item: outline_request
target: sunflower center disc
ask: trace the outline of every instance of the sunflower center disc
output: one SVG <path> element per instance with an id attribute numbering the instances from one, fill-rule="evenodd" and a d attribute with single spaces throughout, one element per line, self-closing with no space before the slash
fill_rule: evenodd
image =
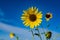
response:
<path id="1" fill-rule="evenodd" d="M 36 15 L 32 14 L 30 14 L 29 18 L 33 23 L 36 19 Z"/>
<path id="2" fill-rule="evenodd" d="M 47 13 L 46 18 L 49 18 L 51 16 L 48 14 Z"/>

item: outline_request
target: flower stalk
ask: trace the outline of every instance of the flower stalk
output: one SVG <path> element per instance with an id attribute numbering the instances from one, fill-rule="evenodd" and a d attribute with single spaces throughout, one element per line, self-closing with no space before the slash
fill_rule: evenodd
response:
<path id="1" fill-rule="evenodd" d="M 32 36 L 32 40 L 34 40 L 34 34 L 32 28 L 31 30 Z"/>
<path id="2" fill-rule="evenodd" d="M 19 39 L 17 35 L 16 38 L 16 40 L 18 40 Z"/>
<path id="3" fill-rule="evenodd" d="M 40 33 L 38 27 L 36 28 L 38 32 L 38 35 L 40 36 L 37 36 L 41 39 L 39 40 L 42 40 L 41 34 Z"/>
<path id="4" fill-rule="evenodd" d="M 34 34 L 32 28 L 31 30 L 32 36 L 32 40 L 34 40 Z"/>

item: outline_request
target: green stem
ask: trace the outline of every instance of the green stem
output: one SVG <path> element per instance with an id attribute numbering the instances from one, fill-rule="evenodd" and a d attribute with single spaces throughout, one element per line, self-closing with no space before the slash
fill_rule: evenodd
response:
<path id="1" fill-rule="evenodd" d="M 50 40 L 50 39 L 49 38 L 49 40 Z"/>
<path id="2" fill-rule="evenodd" d="M 41 24 L 44 35 L 45 35 L 45 32 L 43 28 L 44 28 L 42 24 Z M 48 40 L 47 37 L 46 40 Z"/>
<path id="3" fill-rule="evenodd" d="M 43 25 L 41 24 L 44 35 L 45 33 L 45 31 Z"/>
<path id="4" fill-rule="evenodd" d="M 40 38 L 39 36 L 40 40 L 42 40 L 38 27 L 37 26 L 38 31 Z"/>
<path id="5" fill-rule="evenodd" d="M 32 40 L 34 40 L 34 35 L 32 30 L 31 28 L 32 36 Z"/>
<path id="6" fill-rule="evenodd" d="M 16 40 L 18 40 L 19 39 L 17 35 Z"/>
<path id="7" fill-rule="evenodd" d="M 48 40 L 47 37 L 46 40 Z"/>
<path id="8" fill-rule="evenodd" d="M 48 28 L 50 25 L 48 21 L 47 23 L 47 27 L 46 28 L 48 33 Z M 46 40 L 48 40 L 47 37 Z M 50 39 L 49 38 L 49 40 L 50 40 Z"/>
<path id="9" fill-rule="evenodd" d="M 48 30 L 49 25 L 50 26 L 49 22 L 45 22 L 47 23 L 47 25 L 46 29 Z M 48 31 L 47 30 L 47 32 L 48 32 Z"/>

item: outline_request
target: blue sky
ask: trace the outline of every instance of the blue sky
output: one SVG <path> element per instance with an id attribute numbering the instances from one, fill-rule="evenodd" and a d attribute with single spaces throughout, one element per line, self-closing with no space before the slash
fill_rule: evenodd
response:
<path id="1" fill-rule="evenodd" d="M 23 10 L 25 10 L 28 9 L 29 7 L 32 7 L 32 6 L 37 7 L 39 9 L 39 11 L 42 11 L 42 14 L 43 14 L 43 19 L 42 19 L 43 21 L 42 21 L 42 24 L 44 26 L 44 29 L 46 28 L 46 21 L 45 21 L 44 15 L 46 14 L 47 12 L 51 12 L 53 14 L 53 18 L 48 22 L 50 24 L 50 27 L 47 29 L 53 31 L 55 33 L 56 32 L 56 33 L 60 33 L 60 1 L 59 0 L 0 0 L 0 23 L 2 23 L 0 24 L 0 34 L 2 36 L 3 39 L 6 36 L 6 38 L 5 39 L 7 39 L 7 36 L 9 38 L 8 35 L 11 31 L 16 33 L 15 31 L 12 30 L 7 30 L 4 28 L 4 26 L 2 26 L 3 24 L 5 24 L 15 28 L 16 27 L 16 28 L 25 29 L 25 30 L 29 30 L 29 27 L 26 27 L 22 24 L 23 21 L 20 18 L 23 12 Z M 41 26 L 38 27 L 42 28 Z M 23 33 L 21 32 L 22 30 L 20 32 Z M 13 40 L 13 39 L 10 39 Z M 28 33 L 29 34 L 29 32 Z M 2 24 L 2 25 L 1 25 Z M 2 26 L 2 27 L 1 26 Z M 3 28 L 4 28 L 4 29 Z M 8 28 L 9 29 L 9 28 Z M 14 29 L 15 30 L 15 29 Z M 17 29 L 16 29 L 17 30 Z M 18 31 L 19 32 L 19 31 Z M 18 34 L 18 33 L 17 33 Z M 20 35 L 20 34 L 19 34 Z M 25 35 L 26 36 L 26 35 Z M 26 37 L 27 38 L 27 37 Z M 22 40 L 23 40 L 23 39 Z"/>

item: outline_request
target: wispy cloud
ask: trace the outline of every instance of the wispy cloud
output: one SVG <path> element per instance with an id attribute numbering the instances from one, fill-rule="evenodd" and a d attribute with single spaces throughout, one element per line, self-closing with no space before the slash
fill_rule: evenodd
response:
<path id="1" fill-rule="evenodd" d="M 18 34 L 19 38 L 20 36 L 22 40 L 32 40 L 32 36 L 31 31 L 30 33 L 28 29 L 20 28 L 13 26 L 6 24 L 0 22 L 0 30 L 3 30 L 8 32 L 12 32 L 16 34 Z M 52 31 L 53 35 L 52 34 L 52 38 L 56 38 L 54 37 L 59 33 Z M 38 38 L 38 37 L 35 36 L 35 40 L 38 40 L 36 39 L 40 40 Z M 45 38 L 46 37 L 42 36 L 43 40 L 45 40 Z M 42 29 L 40 27 L 40 32 L 42 32 Z M 52 40 L 52 39 L 51 38 L 51 40 Z"/>
<path id="2" fill-rule="evenodd" d="M 29 31 L 29 30 L 26 29 L 18 28 L 14 26 L 8 25 L 3 23 L 0 23 L 0 30 L 4 30 L 4 31 L 12 32 L 21 36 L 22 38 L 23 39 L 28 37 L 28 39 L 31 39 L 31 37 L 32 35 L 30 35 L 31 34 Z M 25 37 L 23 38 L 23 37 Z M 29 35 L 29 36 L 28 36 Z"/>
<path id="3" fill-rule="evenodd" d="M 25 31 L 25 33 L 29 31 L 25 29 L 22 29 L 22 28 L 18 28 L 19 27 L 11 26 L 12 25 L 4 24 L 4 23 L 0 23 L 0 29 L 2 29 L 9 32 L 10 31 L 10 32 L 14 32 L 14 33 L 20 34 L 23 33 L 24 34 L 24 31 Z M 20 33 L 20 32 L 22 32 Z M 25 31 L 26 30 L 26 31 Z"/>

